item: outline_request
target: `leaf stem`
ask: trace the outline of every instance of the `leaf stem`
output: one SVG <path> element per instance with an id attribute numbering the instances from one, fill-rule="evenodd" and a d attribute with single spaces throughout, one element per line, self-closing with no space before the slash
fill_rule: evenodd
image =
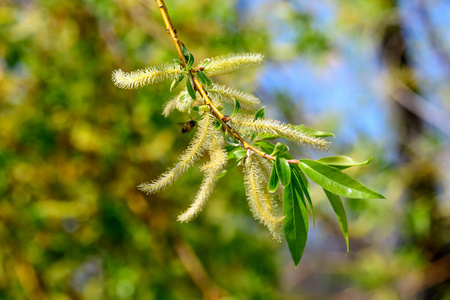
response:
<path id="1" fill-rule="evenodd" d="M 194 83 L 194 87 L 201 95 L 206 105 L 210 107 L 212 115 L 221 123 L 223 127 L 241 143 L 242 147 L 246 150 L 250 150 L 256 153 L 262 157 L 271 160 L 275 160 L 275 157 L 270 155 L 259 149 L 251 145 L 242 138 L 239 133 L 223 120 L 224 116 L 211 101 L 206 91 L 203 86 L 199 81 L 194 74 L 197 71 L 192 68 L 189 71 Z M 162 16 L 165 23 L 167 32 L 170 34 L 175 45 L 180 61 L 180 63 L 183 68 L 187 66 L 187 61 L 183 53 L 181 47 L 185 45 L 177 36 L 177 32 L 171 20 L 166 6 L 163 0 L 155 0 L 160 10 Z M 300 162 L 297 160 L 288 160 L 288 163 L 294 164 L 298 164 Z"/>

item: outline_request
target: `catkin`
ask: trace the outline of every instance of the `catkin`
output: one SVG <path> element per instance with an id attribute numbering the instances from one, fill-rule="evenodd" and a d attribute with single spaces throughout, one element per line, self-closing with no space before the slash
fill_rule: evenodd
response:
<path id="1" fill-rule="evenodd" d="M 236 130 L 241 131 L 268 134 L 274 134 L 288 139 L 300 146 L 306 144 L 316 148 L 324 150 L 328 150 L 330 143 L 324 139 L 311 136 L 301 131 L 296 129 L 290 125 L 281 122 L 276 120 L 270 119 L 262 119 L 254 120 L 254 116 L 242 115 L 237 115 L 233 120 L 233 124 Z"/>
<path id="2" fill-rule="evenodd" d="M 256 53 L 244 53 L 240 54 L 231 54 L 223 56 L 211 58 L 207 66 L 205 67 L 204 72 L 207 76 L 212 76 L 225 74 L 233 72 L 242 69 L 251 67 L 256 66 L 261 64 L 264 58 L 262 54 Z M 200 66 L 203 62 L 203 61 L 199 63 Z"/>
<path id="3" fill-rule="evenodd" d="M 217 84 L 213 84 L 212 86 L 207 88 L 208 94 L 217 99 L 219 95 L 220 95 L 224 101 L 229 102 L 227 103 L 233 104 L 235 98 L 239 102 L 242 109 L 252 111 L 258 110 L 261 106 L 261 102 L 260 99 L 250 94 L 244 93 L 233 88 L 222 85 Z"/>
<path id="4" fill-rule="evenodd" d="M 250 155 L 246 160 L 243 168 L 244 182 L 245 189 L 250 209 L 252 212 L 253 216 L 269 229 L 274 239 L 281 241 L 281 226 L 283 222 L 283 217 L 274 215 L 274 211 L 272 206 L 273 202 L 268 194 L 266 185 L 267 181 L 264 181 L 260 171 L 255 160 L 254 155 Z"/>
<path id="5" fill-rule="evenodd" d="M 194 218 L 202 211 L 214 188 L 219 174 L 225 166 L 227 161 L 227 152 L 223 149 L 224 139 L 214 127 L 211 123 L 210 125 L 211 142 L 209 146 L 210 158 L 209 162 L 201 167 L 201 170 L 205 173 L 204 178 L 194 200 L 188 209 L 178 217 L 178 221 L 183 222 L 188 222 Z"/>
<path id="6" fill-rule="evenodd" d="M 176 109 L 181 112 L 184 113 L 188 113 L 190 108 L 202 105 L 203 102 L 202 102 L 200 97 L 197 97 L 197 100 L 193 100 L 188 94 L 187 90 L 185 88 L 185 90 L 181 92 L 175 97 L 165 103 L 163 107 L 163 111 L 162 115 L 166 117 L 168 117 L 172 111 Z M 186 96 L 187 97 L 182 97 L 182 96 Z"/>
<path id="7" fill-rule="evenodd" d="M 206 114 L 198 123 L 198 128 L 193 138 L 184 153 L 180 156 L 177 164 L 171 169 L 163 174 L 156 180 L 151 183 L 143 183 L 137 188 L 149 194 L 162 190 L 175 181 L 195 163 L 201 156 L 208 141 L 209 137 L 208 131 L 213 121 L 213 117 L 209 114 Z"/>
<path id="8" fill-rule="evenodd" d="M 116 70 L 112 73 L 112 80 L 115 85 L 120 88 L 127 89 L 136 89 L 147 85 L 154 84 L 161 82 L 161 81 L 175 79 L 185 72 L 180 68 L 178 64 L 174 63 L 168 63 L 158 66 L 148 67 L 145 69 L 137 70 L 129 72 L 125 72 L 120 69 Z"/>

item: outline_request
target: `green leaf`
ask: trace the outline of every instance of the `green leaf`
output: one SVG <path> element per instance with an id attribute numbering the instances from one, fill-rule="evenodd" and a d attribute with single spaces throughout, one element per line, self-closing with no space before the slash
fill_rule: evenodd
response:
<path id="1" fill-rule="evenodd" d="M 297 191 L 293 187 L 291 183 L 285 187 L 283 197 L 283 215 L 285 216 L 283 225 L 286 239 L 288 246 L 290 252 L 296 268 L 297 267 L 303 255 L 307 240 L 308 230 L 308 217 L 306 205 L 301 199 Z"/>
<path id="2" fill-rule="evenodd" d="M 288 152 L 289 150 L 288 146 L 285 145 L 285 144 L 278 142 L 275 146 L 275 147 L 272 153 L 270 154 L 273 156 L 280 156 Z"/>
<path id="3" fill-rule="evenodd" d="M 237 166 L 238 162 L 235 160 L 234 160 L 230 162 L 229 161 L 226 167 L 222 172 L 217 175 L 217 179 L 224 177 L 231 169 Z"/>
<path id="4" fill-rule="evenodd" d="M 349 251 L 349 245 L 348 228 L 346 212 L 341 199 L 339 196 L 325 189 L 324 190 L 324 191 L 336 215 L 338 221 L 345 240 L 347 249 L 347 254 Z"/>
<path id="5" fill-rule="evenodd" d="M 275 165 L 273 165 L 271 172 L 270 178 L 269 179 L 268 188 L 269 192 L 273 193 L 274 192 L 277 190 L 279 182 L 279 179 L 276 170 Z"/>
<path id="6" fill-rule="evenodd" d="M 189 51 L 188 50 L 185 46 L 181 46 L 181 48 L 182 52 L 186 59 L 187 60 L 189 55 Z"/>
<path id="7" fill-rule="evenodd" d="M 229 135 L 228 131 L 225 132 L 225 136 L 226 142 L 230 145 L 234 146 L 238 146 L 240 145 L 239 143 L 234 136 L 230 135 Z"/>
<path id="8" fill-rule="evenodd" d="M 214 123 L 216 131 L 217 130 L 222 130 L 222 126 L 223 126 L 219 121 L 215 120 L 217 122 Z"/>
<path id="9" fill-rule="evenodd" d="M 235 158 L 234 153 L 234 151 L 242 149 L 240 148 L 242 147 L 238 146 L 227 145 L 224 147 L 228 154 L 228 155 L 227 159 L 229 160 Z"/>
<path id="10" fill-rule="evenodd" d="M 220 172 L 222 173 L 220 173 L 215 177 L 218 179 L 219 179 L 225 176 L 228 172 L 228 171 L 229 170 L 225 169 Z"/>
<path id="11" fill-rule="evenodd" d="M 317 160 L 318 161 L 325 164 L 329 165 L 341 170 L 344 169 L 354 166 L 360 166 L 368 164 L 372 161 L 372 157 L 362 162 L 357 162 L 351 158 L 346 156 L 332 156 L 330 157 L 324 157 Z"/>
<path id="12" fill-rule="evenodd" d="M 236 150 L 233 152 L 234 156 L 238 162 L 247 157 L 247 151 L 245 150 Z"/>
<path id="13" fill-rule="evenodd" d="M 289 164 L 285 158 L 277 157 L 276 156 L 275 164 L 274 166 L 276 170 L 278 177 L 283 185 L 283 186 L 287 186 L 290 182 L 291 176 L 291 170 Z"/>
<path id="14" fill-rule="evenodd" d="M 186 92 L 182 92 L 184 93 L 181 93 L 177 100 L 177 101 L 181 103 L 189 99 L 190 97 L 188 93 Z"/>
<path id="15" fill-rule="evenodd" d="M 311 136 L 318 137 L 327 137 L 332 136 L 332 137 L 336 136 L 332 133 L 327 132 L 319 131 L 306 127 L 302 124 L 303 125 L 291 125 L 293 128 L 299 131 L 301 131 Z"/>
<path id="16" fill-rule="evenodd" d="M 184 78 L 184 75 L 182 75 L 178 77 L 173 80 L 171 85 L 170 88 L 170 92 L 172 92 Z"/>
<path id="17" fill-rule="evenodd" d="M 188 59 L 185 70 L 187 71 L 190 70 L 194 63 L 194 57 L 190 52 L 188 55 Z"/>
<path id="18" fill-rule="evenodd" d="M 191 80 L 186 80 L 187 85 L 187 89 L 190 96 L 193 100 L 196 100 L 196 94 L 192 85 Z"/>
<path id="19" fill-rule="evenodd" d="M 305 190 L 308 194 L 308 197 L 310 193 L 311 195 L 311 188 L 308 180 L 305 174 L 298 166 L 299 165 L 291 165 L 291 167 L 294 167 L 301 180 L 301 182 L 303 182 L 305 186 Z"/>
<path id="20" fill-rule="evenodd" d="M 240 109 L 240 104 L 238 100 L 234 98 L 233 101 L 234 99 L 234 110 L 231 116 L 232 119 L 235 115 L 237 115 Z"/>
<path id="21" fill-rule="evenodd" d="M 205 68 L 209 65 L 211 60 L 208 58 L 204 60 L 203 60 L 199 66 L 197 67 L 201 68 Z"/>
<path id="22" fill-rule="evenodd" d="M 281 137 L 280 135 L 272 134 L 258 134 L 255 139 L 255 141 L 271 140 L 276 139 Z"/>
<path id="23" fill-rule="evenodd" d="M 205 73 L 199 70 L 196 74 L 197 76 L 197 77 L 202 84 L 207 86 L 212 85 L 212 81 L 204 74 Z"/>
<path id="24" fill-rule="evenodd" d="M 256 145 L 262 150 L 266 153 L 272 153 L 275 148 L 275 145 L 272 143 L 264 141 L 259 141 L 254 144 Z"/>
<path id="25" fill-rule="evenodd" d="M 298 184 L 300 185 L 301 189 L 307 200 L 310 208 L 313 221 L 313 226 L 315 226 L 315 217 L 313 204 L 310 195 L 311 188 L 305 174 L 304 174 L 298 166 L 291 166 L 292 171 L 295 179 L 298 180 Z"/>
<path id="26" fill-rule="evenodd" d="M 255 113 L 255 117 L 254 120 L 263 119 L 265 118 L 265 108 L 263 107 L 261 108 Z"/>
<path id="27" fill-rule="evenodd" d="M 180 103 L 184 108 L 185 106 L 188 110 L 189 115 L 190 113 L 191 106 L 192 102 L 192 99 L 188 93 L 186 92 L 184 92 L 178 97 L 177 102 Z"/>
<path id="28" fill-rule="evenodd" d="M 299 161 L 299 166 L 306 175 L 312 180 L 326 189 L 336 194 L 351 198 L 384 198 L 383 196 L 369 189 L 354 179 L 337 169 L 316 161 L 305 159 Z"/>
<path id="29" fill-rule="evenodd" d="M 185 46 L 181 46 L 181 48 L 183 55 L 184 55 L 187 62 L 186 68 L 184 69 L 189 70 L 191 68 L 194 62 L 194 58 L 193 56 L 188 50 Z"/>

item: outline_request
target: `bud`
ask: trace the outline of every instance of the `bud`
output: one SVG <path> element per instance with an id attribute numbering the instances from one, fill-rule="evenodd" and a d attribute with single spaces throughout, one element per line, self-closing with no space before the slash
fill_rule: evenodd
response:
<path id="1" fill-rule="evenodd" d="M 226 122 L 225 123 L 231 120 L 231 118 L 229 116 L 225 115 L 222 117 L 222 121 Z"/>

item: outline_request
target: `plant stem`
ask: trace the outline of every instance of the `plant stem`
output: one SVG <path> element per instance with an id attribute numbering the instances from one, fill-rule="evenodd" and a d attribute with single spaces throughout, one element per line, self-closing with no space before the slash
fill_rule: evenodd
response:
<path id="1" fill-rule="evenodd" d="M 181 47 L 185 45 L 178 39 L 176 30 L 172 23 L 166 6 L 164 2 L 164 0 L 155 0 L 160 10 L 162 16 L 165 23 L 167 32 L 170 34 L 175 45 L 181 63 L 183 67 L 185 67 L 187 62 L 185 56 L 184 57 Z"/>
<path id="2" fill-rule="evenodd" d="M 266 159 L 275 160 L 275 157 L 270 155 L 259 149 L 258 149 L 251 145 L 242 138 L 238 132 L 233 129 L 230 125 L 223 121 L 224 116 L 211 101 L 206 91 L 203 86 L 198 80 L 195 75 L 195 71 L 193 69 L 189 70 L 189 71 L 194 83 L 194 87 L 201 95 L 206 105 L 210 106 L 211 113 L 222 125 L 227 131 L 237 139 L 245 150 L 250 150 L 256 153 Z M 170 34 L 175 45 L 182 67 L 186 67 L 187 62 L 181 48 L 184 44 L 177 36 L 177 32 L 171 20 L 166 6 L 163 0 L 155 0 L 160 10 L 162 16 L 165 23 L 167 32 Z M 297 164 L 300 162 L 297 160 L 288 160 L 288 162 L 293 164 Z"/>

